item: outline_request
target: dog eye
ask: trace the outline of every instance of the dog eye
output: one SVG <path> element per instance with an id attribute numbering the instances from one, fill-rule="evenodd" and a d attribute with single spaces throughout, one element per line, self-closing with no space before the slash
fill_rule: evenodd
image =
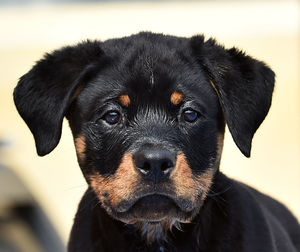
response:
<path id="1" fill-rule="evenodd" d="M 183 113 L 183 119 L 186 121 L 191 123 L 196 121 L 199 117 L 199 116 L 198 112 L 194 111 L 195 110 L 187 109 L 189 110 L 185 110 Z"/>
<path id="2" fill-rule="evenodd" d="M 120 113 L 117 111 L 108 111 L 103 117 L 102 119 L 106 121 L 107 123 L 112 125 L 118 123 L 120 119 Z"/>

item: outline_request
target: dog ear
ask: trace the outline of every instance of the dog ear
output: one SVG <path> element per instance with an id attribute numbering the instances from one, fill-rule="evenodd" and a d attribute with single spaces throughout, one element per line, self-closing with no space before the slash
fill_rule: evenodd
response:
<path id="1" fill-rule="evenodd" d="M 272 96 L 274 85 L 275 74 L 271 69 L 262 62 L 245 55 L 244 53 L 234 48 L 227 50 L 223 47 L 216 44 L 215 40 L 210 39 L 204 43 L 204 36 L 196 36 L 191 38 L 191 45 L 193 53 L 196 57 L 199 64 L 203 67 L 209 78 L 210 83 L 217 93 L 224 116 L 226 122 L 236 144 L 246 157 L 250 157 L 251 145 L 252 139 L 254 134 L 266 116 L 271 105 Z"/>
<path id="2" fill-rule="evenodd" d="M 34 137 L 38 155 L 43 156 L 51 152 L 57 145 L 60 139 L 63 119 L 71 103 L 75 97 L 83 87 L 85 83 L 95 76 L 99 64 L 103 63 L 103 52 L 100 47 L 100 42 L 94 41 L 95 42 L 87 41 L 74 46 L 65 47 L 50 54 L 46 54 L 44 58 L 38 62 L 28 73 L 21 77 L 14 91 L 14 101 L 18 111 L 21 116 L 30 129 Z"/>

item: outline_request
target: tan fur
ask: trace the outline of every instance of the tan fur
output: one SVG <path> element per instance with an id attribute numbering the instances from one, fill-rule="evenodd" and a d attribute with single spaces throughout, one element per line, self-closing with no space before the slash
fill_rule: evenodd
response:
<path id="1" fill-rule="evenodd" d="M 211 170 L 209 170 L 202 174 L 197 176 L 193 175 L 191 169 L 188 164 L 184 155 L 185 154 L 178 154 L 177 157 L 176 167 L 175 167 L 170 176 L 170 178 L 174 185 L 176 194 L 177 196 L 189 199 L 193 202 L 197 201 L 197 197 L 199 194 L 199 188 L 202 192 L 202 197 L 207 194 L 212 183 L 213 173 Z"/>
<path id="2" fill-rule="evenodd" d="M 122 105 L 126 107 L 128 107 L 129 106 L 131 101 L 130 100 L 129 96 L 127 95 L 121 95 L 120 97 L 119 95 L 119 100 L 121 104 Z"/>
<path id="3" fill-rule="evenodd" d="M 85 136 L 83 135 L 81 135 L 75 139 L 75 147 L 77 155 L 80 161 L 84 161 L 85 159 L 85 153 L 86 149 Z"/>
<path id="4" fill-rule="evenodd" d="M 115 207 L 121 202 L 129 198 L 129 196 L 133 194 L 135 189 L 138 184 L 140 180 L 140 176 L 136 171 L 134 167 L 131 154 L 125 154 L 117 170 L 114 174 L 107 177 L 102 176 L 99 174 L 93 175 L 89 177 L 90 182 L 91 186 L 94 190 L 102 203 L 108 199 L 111 206 Z"/>
<path id="5" fill-rule="evenodd" d="M 220 95 L 219 92 L 216 87 L 214 83 L 210 80 L 209 81 L 210 85 L 212 86 L 219 98 Z"/>
<path id="6" fill-rule="evenodd" d="M 223 148 L 224 136 L 224 134 L 219 133 L 217 137 L 217 159 L 220 160 Z"/>
<path id="7" fill-rule="evenodd" d="M 176 92 L 173 92 L 170 99 L 172 103 L 172 104 L 177 105 L 181 103 L 183 99 L 183 94 L 175 91 Z"/>

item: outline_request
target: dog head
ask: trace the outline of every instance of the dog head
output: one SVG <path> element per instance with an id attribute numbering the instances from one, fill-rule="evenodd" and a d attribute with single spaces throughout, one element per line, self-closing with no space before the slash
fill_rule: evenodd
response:
<path id="1" fill-rule="evenodd" d="M 274 73 L 265 64 L 250 57 L 234 48 L 226 50 L 212 39 L 205 41 L 203 36 L 195 36 L 191 38 L 181 38 L 149 33 L 142 33 L 132 36 L 103 42 L 87 41 L 75 46 L 66 47 L 48 54 L 20 79 L 14 93 L 14 98 L 17 109 L 34 136 L 38 154 L 42 156 L 52 151 L 60 140 L 63 116 L 68 119 L 73 134 L 79 164 L 90 187 L 96 194 L 103 208 L 114 218 L 126 223 L 142 223 L 145 232 L 150 232 L 151 228 L 191 221 L 199 211 L 209 191 L 215 173 L 218 169 L 222 150 L 225 123 L 226 122 L 235 142 L 243 154 L 248 157 L 250 153 L 252 137 L 265 117 L 270 107 L 274 83 Z"/>

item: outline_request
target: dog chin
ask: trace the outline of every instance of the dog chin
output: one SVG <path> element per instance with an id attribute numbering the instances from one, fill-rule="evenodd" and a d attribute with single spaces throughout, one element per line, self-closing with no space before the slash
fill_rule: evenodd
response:
<path id="1" fill-rule="evenodd" d="M 168 232 L 172 232 L 175 229 L 181 230 L 181 225 L 182 223 L 175 219 L 164 219 L 164 220 L 156 222 L 138 221 L 132 224 L 140 233 L 143 239 L 145 239 L 148 244 L 150 244 L 154 242 L 159 242 L 159 243 L 163 241 L 168 242 L 167 236 Z"/>
<path id="2" fill-rule="evenodd" d="M 133 204 L 126 212 L 122 213 L 122 217 L 120 220 L 135 227 L 136 230 L 140 232 L 141 236 L 145 239 L 147 243 L 167 241 L 167 233 L 175 228 L 181 230 L 181 222 L 188 222 L 188 216 L 191 213 L 184 213 L 181 209 L 172 198 L 166 196 L 158 195 L 151 195 L 142 197 Z"/>

